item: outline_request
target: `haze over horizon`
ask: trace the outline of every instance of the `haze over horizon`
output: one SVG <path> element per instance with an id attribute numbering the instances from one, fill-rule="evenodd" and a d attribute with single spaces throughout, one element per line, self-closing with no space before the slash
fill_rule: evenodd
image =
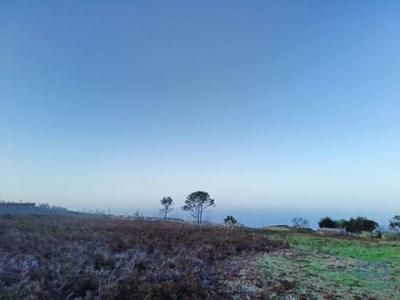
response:
<path id="1" fill-rule="evenodd" d="M 380 222 L 399 212 L 400 179 L 400 84 L 400 38 L 399 1 L 353 1 L 140 1 L 128 3 L 123 1 L 0 1 L 0 191 L 5 199 L 45 202 L 73 209 L 103 209 L 117 212 L 156 211 L 163 196 L 171 196 L 179 209 L 188 193 L 198 190 L 207 191 L 216 201 L 215 218 L 233 213 L 240 215 L 250 224 L 269 224 L 290 219 L 291 212 L 310 217 L 364 215 L 378 218 Z"/>

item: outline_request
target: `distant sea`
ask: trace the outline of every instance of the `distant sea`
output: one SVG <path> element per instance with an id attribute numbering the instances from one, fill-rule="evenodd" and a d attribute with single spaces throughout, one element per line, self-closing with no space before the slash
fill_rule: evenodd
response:
<path id="1" fill-rule="evenodd" d="M 310 210 L 288 209 L 283 209 L 273 208 L 275 209 L 255 210 L 238 210 L 230 212 L 229 214 L 233 215 L 239 222 L 251 227 L 259 227 L 275 225 L 291 225 L 291 220 L 295 217 L 301 217 L 307 219 L 309 222 L 309 227 L 314 228 L 318 228 L 318 222 L 323 217 L 328 216 L 334 219 L 340 219 L 360 216 L 362 217 L 366 217 L 375 221 L 381 226 L 388 226 L 388 220 L 392 218 L 397 212 L 392 213 L 383 211 L 349 211 L 314 209 Z M 220 222 L 228 214 L 218 211 L 212 211 L 207 216 L 208 219 L 214 222 Z"/>

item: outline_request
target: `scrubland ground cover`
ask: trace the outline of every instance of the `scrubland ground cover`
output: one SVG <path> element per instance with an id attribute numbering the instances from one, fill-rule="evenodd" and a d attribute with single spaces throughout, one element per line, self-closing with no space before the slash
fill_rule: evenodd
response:
<path id="1" fill-rule="evenodd" d="M 254 260 L 263 254 L 286 247 L 283 242 L 268 240 L 262 232 L 241 229 L 235 230 L 217 227 L 201 227 L 181 224 L 124 220 L 53 216 L 1 216 L 0 221 L 0 299 L 227 299 L 232 298 L 243 299 L 263 298 L 260 271 Z"/>
<path id="2" fill-rule="evenodd" d="M 346 237 L 321 237 L 306 233 L 298 233 L 290 231 L 266 231 L 237 228 L 203 227 L 172 223 L 66 216 L 1 216 L 0 221 L 0 299 L 283 299 L 400 299 L 400 244 L 396 242 Z"/>
<path id="3" fill-rule="evenodd" d="M 269 238 L 289 243 L 289 248 L 264 255 L 259 261 L 266 280 L 265 284 L 271 299 L 400 299 L 400 243 L 368 239 L 362 239 L 347 237 L 321 237 L 309 234 L 288 232 L 267 232 Z"/>

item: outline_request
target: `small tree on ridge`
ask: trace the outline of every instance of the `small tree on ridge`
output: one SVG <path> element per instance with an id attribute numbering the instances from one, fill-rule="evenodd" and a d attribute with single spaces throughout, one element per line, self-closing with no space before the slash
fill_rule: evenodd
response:
<path id="1" fill-rule="evenodd" d="M 301 228 L 305 228 L 309 226 L 309 221 L 301 217 L 296 217 L 291 220 L 294 228 L 300 229 Z"/>
<path id="2" fill-rule="evenodd" d="M 237 223 L 237 219 L 235 218 L 231 215 L 227 216 L 224 220 L 225 227 L 226 226 L 232 227 L 235 226 Z"/>
<path id="3" fill-rule="evenodd" d="M 190 194 L 185 201 L 185 205 L 182 208 L 182 210 L 187 211 L 189 211 L 193 217 L 197 219 L 197 224 L 202 224 L 203 212 L 210 207 L 214 207 L 215 203 L 214 199 L 211 199 L 208 193 L 203 191 L 198 191 Z"/>
<path id="4" fill-rule="evenodd" d="M 169 197 L 164 197 L 160 200 L 162 207 L 160 210 L 164 215 L 164 220 L 165 222 L 167 218 L 167 214 L 173 210 L 173 200 L 172 198 L 168 196 Z"/>

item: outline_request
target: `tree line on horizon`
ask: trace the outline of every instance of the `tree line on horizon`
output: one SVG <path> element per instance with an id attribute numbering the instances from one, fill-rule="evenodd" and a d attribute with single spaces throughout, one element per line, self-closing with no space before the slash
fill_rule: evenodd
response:
<path id="1" fill-rule="evenodd" d="M 345 229 L 349 232 L 356 233 L 360 233 L 364 231 L 371 232 L 379 228 L 379 224 L 373 220 L 363 217 L 351 218 L 347 220 L 345 219 L 335 220 L 329 217 L 321 218 L 318 224 L 320 228 Z M 395 231 L 400 231 L 400 216 L 396 214 L 389 222 L 389 229 Z"/>
<path id="2" fill-rule="evenodd" d="M 349 220 L 343 219 L 338 220 L 334 220 L 329 217 L 325 217 L 320 220 L 318 224 L 320 228 L 344 229 L 348 232 L 355 233 L 360 233 L 364 231 L 371 232 L 375 230 L 379 227 L 378 223 L 374 221 L 364 217 L 359 217 L 355 218 L 351 217 Z"/>

